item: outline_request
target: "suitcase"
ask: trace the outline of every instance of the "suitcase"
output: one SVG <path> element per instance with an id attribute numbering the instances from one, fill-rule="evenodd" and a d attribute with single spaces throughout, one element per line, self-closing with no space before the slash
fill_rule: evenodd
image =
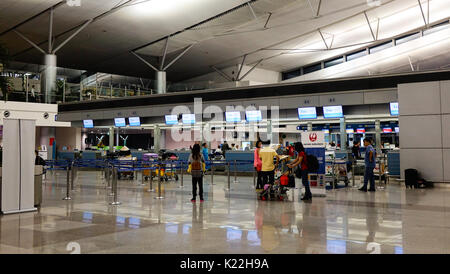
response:
<path id="1" fill-rule="evenodd" d="M 419 176 L 418 171 L 415 169 L 406 169 L 405 172 L 405 184 L 407 188 L 410 187 L 418 188 L 418 184 Z"/>

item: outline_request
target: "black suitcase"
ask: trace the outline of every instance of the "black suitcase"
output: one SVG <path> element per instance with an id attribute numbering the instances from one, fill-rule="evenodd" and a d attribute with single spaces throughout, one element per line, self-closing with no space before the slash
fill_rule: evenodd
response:
<path id="1" fill-rule="evenodd" d="M 418 188 L 419 175 L 417 170 L 415 169 L 406 169 L 405 172 L 405 184 L 407 188 L 410 187 Z"/>

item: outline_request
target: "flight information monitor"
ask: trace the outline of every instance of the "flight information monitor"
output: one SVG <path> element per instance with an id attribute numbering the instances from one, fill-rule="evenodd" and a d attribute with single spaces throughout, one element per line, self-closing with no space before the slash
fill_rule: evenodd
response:
<path id="1" fill-rule="evenodd" d="M 165 115 L 165 121 L 166 125 L 174 125 L 178 124 L 178 116 L 176 115 Z"/>
<path id="2" fill-rule="evenodd" d="M 140 119 L 140 117 L 130 117 L 128 118 L 129 120 L 129 125 L 132 126 L 141 126 Z"/>
<path id="3" fill-rule="evenodd" d="M 126 125 L 126 123 L 125 118 L 116 118 L 114 119 L 115 123 L 115 126 L 118 127 L 125 127 Z"/>
<path id="4" fill-rule="evenodd" d="M 93 120 L 83 120 L 84 129 L 85 128 L 92 128 L 94 127 L 93 122 Z"/>
<path id="5" fill-rule="evenodd" d="M 315 119 L 317 118 L 316 107 L 306 107 L 304 108 L 298 108 L 298 113 L 299 119 Z"/>
<path id="6" fill-rule="evenodd" d="M 258 122 L 262 121 L 262 115 L 260 110 L 254 110 L 250 111 L 246 111 L 246 118 L 247 122 Z"/>
<path id="7" fill-rule="evenodd" d="M 331 118 L 343 118 L 343 113 L 342 106 L 340 105 L 338 106 L 324 106 L 323 108 L 324 118 L 328 119 Z"/>
<path id="8" fill-rule="evenodd" d="M 398 116 L 399 114 L 399 106 L 398 102 L 391 102 L 390 105 L 390 110 L 391 116 Z"/>
<path id="9" fill-rule="evenodd" d="M 195 118 L 195 114 L 183 114 L 182 116 L 182 120 L 183 124 L 195 124 L 196 120 Z"/>
<path id="10" fill-rule="evenodd" d="M 225 112 L 226 122 L 230 123 L 234 123 L 241 122 L 241 113 L 238 111 L 231 111 L 229 112 Z"/>

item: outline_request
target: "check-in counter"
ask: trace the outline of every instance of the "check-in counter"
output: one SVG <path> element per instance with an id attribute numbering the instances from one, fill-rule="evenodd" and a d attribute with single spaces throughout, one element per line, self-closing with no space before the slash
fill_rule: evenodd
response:
<path id="1" fill-rule="evenodd" d="M 34 205 L 37 207 L 41 205 L 42 201 L 42 178 L 44 169 L 42 165 L 37 165 L 35 166 L 34 175 Z M 0 167 L 0 212 L 1 210 L 2 188 L 2 167 Z"/>

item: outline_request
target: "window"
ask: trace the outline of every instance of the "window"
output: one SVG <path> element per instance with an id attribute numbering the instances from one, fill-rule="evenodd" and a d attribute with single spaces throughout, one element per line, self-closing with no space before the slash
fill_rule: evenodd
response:
<path id="1" fill-rule="evenodd" d="M 367 53 L 366 49 L 347 55 L 347 61 L 349 61 L 365 56 Z"/>
<path id="2" fill-rule="evenodd" d="M 423 31 L 423 34 L 426 35 L 439 31 L 446 28 L 450 26 L 449 23 L 449 21 L 445 21 L 445 22 L 437 24 L 432 26 L 428 29 Z"/>
<path id="3" fill-rule="evenodd" d="M 370 49 L 369 47 L 370 54 L 378 52 L 391 47 L 393 46 L 392 41 L 389 41 L 372 47 Z"/>
<path id="4" fill-rule="evenodd" d="M 322 68 L 321 63 L 317 63 L 319 64 L 316 64 L 304 67 L 303 70 L 303 74 L 305 74 L 320 70 Z"/>
<path id="5" fill-rule="evenodd" d="M 283 72 L 282 75 L 282 80 L 285 80 L 300 76 L 301 76 L 301 69 L 297 69 L 292 71 L 287 72 Z"/>
<path id="6" fill-rule="evenodd" d="M 396 42 L 396 45 L 399 45 L 412 40 L 419 38 L 421 36 L 420 32 L 418 32 L 410 34 L 397 38 L 395 42 Z"/>
<path id="7" fill-rule="evenodd" d="M 325 62 L 324 65 L 325 69 L 326 68 L 336 65 L 340 64 L 344 62 L 344 60 L 343 56 L 336 58 Z"/>

